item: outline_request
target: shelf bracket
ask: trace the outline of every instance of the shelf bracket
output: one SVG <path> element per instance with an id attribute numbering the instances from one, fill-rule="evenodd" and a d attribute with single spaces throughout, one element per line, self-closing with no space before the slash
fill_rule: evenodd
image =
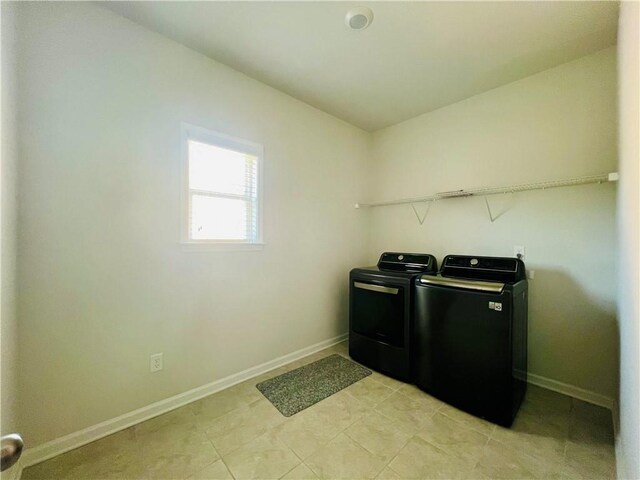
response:
<path id="1" fill-rule="evenodd" d="M 492 223 L 503 215 L 508 211 L 508 208 L 503 209 L 501 212 L 495 215 L 492 212 L 490 204 L 488 200 L 487 196 L 484 196 L 484 199 L 487 210 L 490 220 Z M 505 193 L 509 193 L 512 195 L 516 192 L 503 192 Z"/>
<path id="2" fill-rule="evenodd" d="M 423 215 L 421 216 L 416 207 L 416 202 L 411 203 L 411 206 L 421 226 L 424 222 L 430 209 L 433 202 L 433 200 L 430 201 L 424 202 L 421 203 L 426 203 L 426 209 Z"/>

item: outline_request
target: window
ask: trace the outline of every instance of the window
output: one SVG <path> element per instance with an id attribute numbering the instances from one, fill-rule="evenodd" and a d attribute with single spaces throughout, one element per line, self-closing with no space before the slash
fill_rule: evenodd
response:
<path id="1" fill-rule="evenodd" d="M 186 171 L 186 242 L 194 244 L 260 244 L 262 239 L 261 224 L 261 190 L 260 186 L 263 149 L 261 145 L 220 134 L 197 127 L 185 125 L 183 131 Z"/>

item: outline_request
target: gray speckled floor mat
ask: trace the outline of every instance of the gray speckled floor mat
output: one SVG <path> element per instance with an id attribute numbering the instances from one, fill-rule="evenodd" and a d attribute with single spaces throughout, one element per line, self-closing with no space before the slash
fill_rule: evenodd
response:
<path id="1" fill-rule="evenodd" d="M 289 417 L 311 406 L 371 374 L 371 371 L 337 354 L 333 354 L 327 357 L 260 383 L 255 386 L 284 416 Z"/>

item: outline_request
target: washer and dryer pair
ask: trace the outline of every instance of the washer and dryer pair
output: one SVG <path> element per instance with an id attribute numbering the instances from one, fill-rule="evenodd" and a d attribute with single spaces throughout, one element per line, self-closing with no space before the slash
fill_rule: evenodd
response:
<path id="1" fill-rule="evenodd" d="M 439 272 L 434 255 L 387 252 L 382 254 L 377 266 L 353 269 L 350 274 L 350 322 L 349 353 L 353 359 L 373 369 L 417 386 L 432 395 L 462 410 L 504 426 L 511 425 L 526 391 L 527 361 L 527 303 L 528 288 L 524 262 L 515 258 L 447 255 Z"/>

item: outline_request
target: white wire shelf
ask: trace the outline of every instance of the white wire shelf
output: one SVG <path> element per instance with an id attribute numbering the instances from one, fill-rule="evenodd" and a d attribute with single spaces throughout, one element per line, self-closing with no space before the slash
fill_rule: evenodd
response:
<path id="1" fill-rule="evenodd" d="M 478 188 L 474 189 L 463 189 L 436 193 L 431 195 L 399 199 L 372 203 L 357 203 L 354 208 L 366 208 L 417 203 L 472 196 L 483 196 L 512 193 L 525 191 L 538 190 L 598 183 L 613 182 L 617 181 L 619 177 L 617 172 L 612 173 L 579 177 L 534 183 L 530 183 L 507 186 Z"/>
<path id="2" fill-rule="evenodd" d="M 434 201 L 447 199 L 474 196 L 480 196 L 484 198 L 489 218 L 492 223 L 505 213 L 495 214 L 492 209 L 487 197 L 491 195 L 506 194 L 512 194 L 518 192 L 536 190 L 542 190 L 561 187 L 610 182 L 616 182 L 619 177 L 617 171 L 612 173 L 541 182 L 498 187 L 488 187 L 464 190 L 464 189 L 436 193 L 432 195 L 372 203 L 363 203 L 354 205 L 357 208 L 363 208 L 410 204 L 420 224 L 423 224 Z M 418 208 L 416 208 L 416 204 L 427 204 L 424 213 L 420 213 Z"/>

